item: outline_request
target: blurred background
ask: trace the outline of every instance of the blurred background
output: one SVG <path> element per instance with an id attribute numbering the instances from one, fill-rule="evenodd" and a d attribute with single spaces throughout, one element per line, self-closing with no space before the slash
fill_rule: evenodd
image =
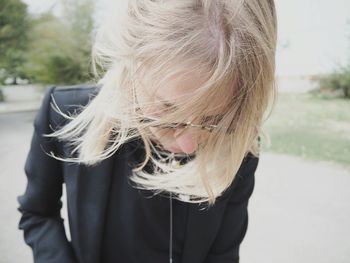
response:
<path id="1" fill-rule="evenodd" d="M 249 208 L 250 218 L 247 235 L 241 247 L 241 262 L 246 263 L 296 263 L 350 263 L 350 257 L 350 47 L 350 1 L 346 0 L 276 0 L 279 28 L 276 81 L 279 92 L 278 100 L 273 112 L 265 125 L 266 132 L 270 135 L 271 142 L 263 140 L 261 158 L 256 175 L 256 184 Z M 94 33 L 108 11 L 118 16 L 124 1 L 60 0 L 0 0 L 0 162 L 2 183 L 0 187 L 0 262 L 33 263 L 31 251 L 24 243 L 22 232 L 17 229 L 20 216 L 16 197 L 24 192 L 26 180 L 23 168 L 33 130 L 32 122 L 46 88 L 51 85 L 70 85 L 91 82 L 90 65 L 90 50 Z M 67 218 L 65 209 L 62 215 Z"/>

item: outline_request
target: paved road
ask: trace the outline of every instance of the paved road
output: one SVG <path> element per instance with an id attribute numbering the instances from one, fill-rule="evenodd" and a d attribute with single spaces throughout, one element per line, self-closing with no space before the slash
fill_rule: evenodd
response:
<path id="1" fill-rule="evenodd" d="M 22 234 L 17 228 L 18 223 L 20 216 L 16 209 L 18 205 L 16 200 L 16 196 L 24 192 L 26 181 L 23 168 L 25 159 L 28 152 L 32 130 L 32 125 L 34 112 L 27 112 L 23 113 L 0 114 L 0 174 L 1 178 L 0 191 L 0 242 L 0 263 L 23 263 L 32 262 L 32 254 L 28 247 L 24 245 Z"/>
<path id="2" fill-rule="evenodd" d="M 330 164 L 306 162 L 300 159 L 287 156 L 270 154 L 263 154 L 256 175 L 256 181 L 255 190 L 249 204 L 249 220 L 248 232 L 241 248 L 241 263 L 350 263 L 350 257 L 350 171 L 341 168 Z M 24 192 L 26 181 L 23 169 L 24 162 L 29 148 L 34 112 L 0 114 L 0 163 L 2 184 L 0 184 L 0 263 L 33 263 L 30 249 L 24 244 L 22 234 L 17 228 L 20 214 L 16 209 L 18 205 L 15 197 Z"/>
<path id="3" fill-rule="evenodd" d="M 307 162 L 300 159 L 287 156 L 271 154 L 263 154 L 256 175 L 256 181 L 255 190 L 250 201 L 250 219 L 247 236 L 242 246 L 242 263 L 350 263 L 350 171 L 329 164 L 313 162 Z"/>

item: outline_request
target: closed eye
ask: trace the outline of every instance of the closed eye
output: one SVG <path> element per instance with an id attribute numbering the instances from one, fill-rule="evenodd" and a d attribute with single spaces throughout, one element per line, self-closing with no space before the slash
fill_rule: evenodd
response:
<path id="1" fill-rule="evenodd" d="M 206 116 L 202 117 L 202 119 L 201 124 L 208 125 L 215 125 L 217 124 L 223 119 L 224 115 L 220 114 L 218 115 L 214 115 Z"/>

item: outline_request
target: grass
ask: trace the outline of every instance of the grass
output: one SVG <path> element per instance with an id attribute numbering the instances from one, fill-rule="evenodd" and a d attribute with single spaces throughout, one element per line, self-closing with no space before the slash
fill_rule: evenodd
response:
<path id="1" fill-rule="evenodd" d="M 350 100 L 339 98 L 328 98 L 315 94 L 286 94 L 279 94 L 278 101 L 273 113 L 265 125 L 265 129 L 271 137 L 271 145 L 268 147 L 264 140 L 262 144 L 263 150 L 279 153 L 284 153 L 299 156 L 306 159 L 328 161 L 350 167 Z"/>

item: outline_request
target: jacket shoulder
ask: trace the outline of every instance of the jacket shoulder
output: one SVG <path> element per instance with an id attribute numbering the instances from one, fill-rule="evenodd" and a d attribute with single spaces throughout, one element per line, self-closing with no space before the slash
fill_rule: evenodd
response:
<path id="1" fill-rule="evenodd" d="M 43 114 L 47 115 L 48 121 L 53 129 L 54 130 L 59 127 L 67 123 L 68 119 L 64 116 L 73 116 L 79 114 L 100 91 L 100 87 L 96 85 L 76 85 L 72 86 L 53 86 L 48 89 L 45 94 L 41 108 L 38 113 L 37 119 L 40 120 Z"/>
<path id="2" fill-rule="evenodd" d="M 53 100 L 60 108 L 63 112 L 72 108 L 78 108 L 76 107 L 86 106 L 90 101 L 92 99 L 99 93 L 100 87 L 96 85 L 77 85 L 73 86 L 55 86 L 51 88 L 51 102 Z"/>

